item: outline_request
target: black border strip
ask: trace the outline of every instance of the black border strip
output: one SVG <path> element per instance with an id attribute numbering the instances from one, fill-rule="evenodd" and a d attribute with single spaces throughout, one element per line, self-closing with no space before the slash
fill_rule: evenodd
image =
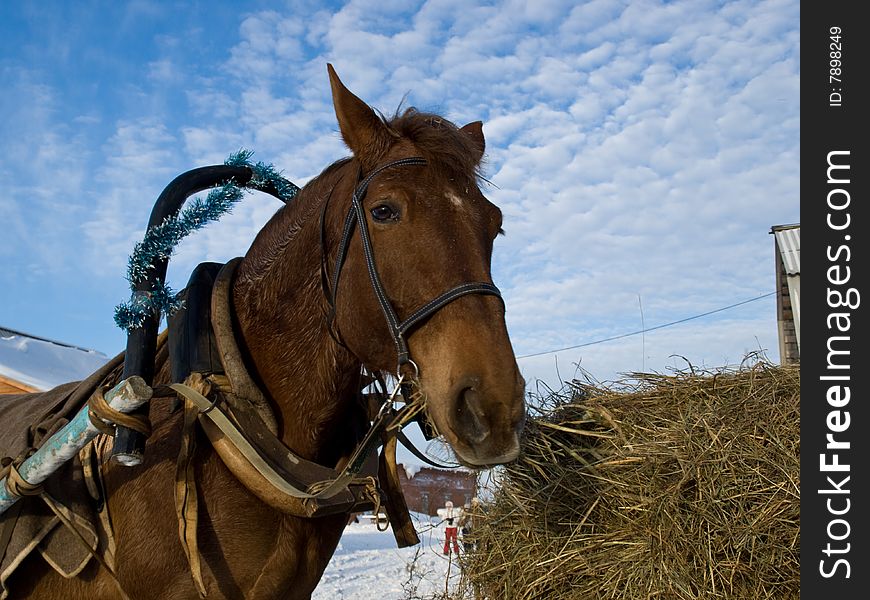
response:
<path id="1" fill-rule="evenodd" d="M 865 260 L 870 226 L 866 211 L 868 170 L 866 128 L 870 108 L 865 83 L 870 56 L 867 45 L 870 25 L 858 15 L 859 2 L 805 2 L 801 8 L 801 206 L 802 210 L 801 369 L 801 598 L 841 600 L 865 598 L 870 591 L 870 537 L 867 514 L 870 509 L 870 443 L 870 400 L 863 361 L 870 333 L 866 316 L 870 299 L 866 286 L 870 261 Z"/>

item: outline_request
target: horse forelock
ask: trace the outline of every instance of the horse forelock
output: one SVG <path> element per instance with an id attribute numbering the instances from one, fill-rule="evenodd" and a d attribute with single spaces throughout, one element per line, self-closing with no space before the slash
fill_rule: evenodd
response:
<path id="1" fill-rule="evenodd" d="M 421 112 L 412 107 L 384 122 L 398 136 L 411 142 L 427 161 L 427 167 L 432 169 L 448 178 L 467 178 L 475 182 L 481 178 L 482 161 L 479 160 L 480 152 L 474 140 L 453 123 L 442 116 L 432 113 Z"/>

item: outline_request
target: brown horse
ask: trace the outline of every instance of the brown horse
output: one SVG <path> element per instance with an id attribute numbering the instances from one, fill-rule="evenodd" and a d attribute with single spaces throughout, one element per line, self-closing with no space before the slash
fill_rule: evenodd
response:
<path id="1" fill-rule="evenodd" d="M 523 384 L 506 330 L 502 302 L 495 293 L 471 293 L 446 301 L 407 332 L 407 346 L 397 343 L 385 314 L 384 301 L 403 319 L 442 294 L 469 282 L 491 283 L 490 265 L 493 242 L 501 227 L 502 213 L 481 194 L 477 170 L 484 152 L 484 138 L 480 121 L 459 128 L 442 118 L 410 109 L 387 121 L 347 89 L 328 66 L 334 106 L 341 134 L 353 155 L 328 167 L 272 218 L 256 238 L 238 268 L 231 290 L 240 347 L 248 369 L 277 414 L 280 441 L 304 458 L 332 467 L 346 461 L 358 437 L 354 432 L 369 422 L 355 405 L 361 367 L 395 374 L 397 366 L 417 368 L 428 415 L 463 464 L 478 468 L 512 461 L 519 452 L 518 436 L 525 414 Z M 194 457 L 200 508 L 198 537 L 208 598 L 309 598 L 335 549 L 347 519 L 345 514 L 309 519 L 284 514 L 260 500 L 230 472 L 215 451 L 203 440 Z M 142 467 L 104 466 L 109 509 L 114 525 L 116 577 L 129 598 L 198 598 L 187 559 L 179 543 L 173 494 L 181 415 L 154 401 L 150 416 L 153 426 Z M 79 577 L 63 580 L 39 558 L 28 558 L 11 581 L 13 597 L 115 599 L 119 593 L 109 574 L 93 561 Z M 371 176 L 361 203 L 366 232 L 355 226 L 345 246 L 341 241 L 353 195 L 360 181 Z M 336 289 L 324 294 L 323 264 Z M 156 383 L 168 378 L 166 365 L 158 365 Z"/>

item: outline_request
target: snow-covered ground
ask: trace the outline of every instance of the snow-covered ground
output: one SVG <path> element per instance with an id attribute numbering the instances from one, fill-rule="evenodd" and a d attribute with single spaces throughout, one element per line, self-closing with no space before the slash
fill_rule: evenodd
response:
<path id="1" fill-rule="evenodd" d="M 313 595 L 313 600 L 397 600 L 435 597 L 458 584 L 460 574 L 459 565 L 454 555 L 443 555 L 444 525 L 437 516 L 430 518 L 423 515 L 413 515 L 421 542 L 418 546 L 398 550 L 391 529 L 381 533 L 372 522 L 353 523 L 347 526 L 336 551 Z"/>

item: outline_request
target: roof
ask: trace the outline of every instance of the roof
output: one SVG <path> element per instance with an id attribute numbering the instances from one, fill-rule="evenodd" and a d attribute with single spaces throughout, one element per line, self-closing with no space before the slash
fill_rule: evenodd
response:
<path id="1" fill-rule="evenodd" d="M 771 231 L 775 236 L 776 241 L 786 274 L 790 276 L 796 275 L 800 275 L 800 224 L 793 224 L 791 225 L 782 225 L 772 227 Z"/>
<path id="2" fill-rule="evenodd" d="M 40 390 L 47 390 L 61 384 L 85 378 L 107 362 L 108 357 L 101 352 L 43 338 L 0 326 L 0 377 L 23 384 L 29 388 Z"/>

